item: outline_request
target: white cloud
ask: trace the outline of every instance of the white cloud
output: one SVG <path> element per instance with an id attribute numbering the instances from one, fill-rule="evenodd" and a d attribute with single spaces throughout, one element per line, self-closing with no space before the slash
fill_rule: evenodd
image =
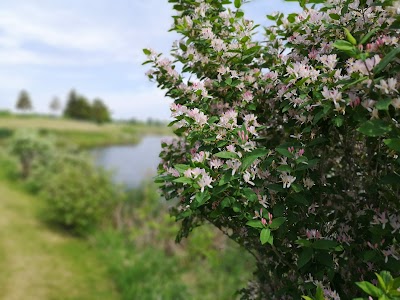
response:
<path id="1" fill-rule="evenodd" d="M 118 93 L 120 92 L 101 93 L 101 97 L 108 107 L 110 107 L 114 115 L 118 118 L 134 118 L 142 120 L 146 120 L 149 118 L 164 120 L 170 119 L 170 113 L 169 106 L 172 101 L 164 96 L 164 92 L 154 87 L 147 90 Z"/>
<path id="2" fill-rule="evenodd" d="M 133 14 L 133 22 L 126 17 L 121 18 L 117 15 L 100 16 L 79 10 L 80 7 L 73 6 L 69 10 L 62 6 L 58 7 L 47 5 L 35 6 L 27 4 L 19 5 L 17 0 L 15 5 L 9 5 L 4 8 L 0 7 L 0 53 L 2 57 L 9 57 L 1 59 L 0 63 L 6 64 L 21 63 L 28 64 L 67 65 L 76 63 L 93 64 L 99 64 L 113 62 L 121 62 L 136 63 L 142 59 L 141 48 L 148 46 L 153 41 L 170 39 L 164 24 L 171 18 L 166 18 L 165 10 L 162 14 L 158 13 L 148 16 L 150 22 L 146 22 L 146 15 L 140 10 Z M 144 1 L 139 6 L 149 9 L 155 1 Z M 52 51 L 52 55 L 46 55 Z"/>

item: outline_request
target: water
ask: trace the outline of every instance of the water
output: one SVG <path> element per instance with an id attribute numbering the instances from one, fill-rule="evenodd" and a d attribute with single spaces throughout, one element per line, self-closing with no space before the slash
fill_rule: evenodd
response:
<path id="1" fill-rule="evenodd" d="M 138 145 L 112 146 L 94 149 L 92 152 L 97 165 L 114 172 L 114 182 L 121 183 L 129 187 L 138 187 L 143 180 L 150 179 L 156 175 L 157 167 L 160 161 L 159 154 L 161 150 L 161 140 L 165 137 L 159 136 L 145 136 Z"/>

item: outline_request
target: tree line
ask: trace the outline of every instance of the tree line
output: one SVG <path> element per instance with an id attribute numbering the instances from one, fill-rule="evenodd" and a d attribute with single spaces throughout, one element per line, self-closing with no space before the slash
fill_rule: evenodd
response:
<path id="1" fill-rule="evenodd" d="M 63 116 L 72 119 L 92 121 L 99 123 L 111 122 L 111 117 L 110 110 L 100 98 L 96 98 L 92 101 L 88 100 L 88 98 L 82 95 L 78 94 L 75 90 L 71 90 L 67 98 L 66 104 L 63 112 Z M 29 94 L 26 90 L 22 90 L 19 95 L 16 104 L 16 108 L 23 112 L 31 111 L 33 108 L 32 100 Z M 54 97 L 49 105 L 50 110 L 56 113 L 61 110 L 62 106 L 61 102 L 58 97 Z"/>

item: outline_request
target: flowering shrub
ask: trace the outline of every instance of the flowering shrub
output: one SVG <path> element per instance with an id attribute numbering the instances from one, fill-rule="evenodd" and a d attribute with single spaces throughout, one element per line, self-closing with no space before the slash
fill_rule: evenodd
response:
<path id="1" fill-rule="evenodd" d="M 183 224 L 177 240 L 186 237 L 193 228 L 208 220 L 250 252 L 257 260 L 256 278 L 242 293 L 244 299 L 299 299 L 301 295 L 312 295 L 316 285 L 323 286 L 324 297 L 328 299 L 348 299 L 359 294 L 355 281 L 372 280 L 373 271 L 387 269 L 395 276 L 400 276 L 400 216 L 399 212 L 400 162 L 400 84 L 399 9 L 393 1 L 312 0 L 299 2 L 303 8 L 302 13 L 285 16 L 280 13 L 266 16 L 276 24 L 266 28 L 264 41 L 256 41 L 254 35 L 257 25 L 244 17 L 240 0 L 234 0 L 234 9 L 229 0 L 170 0 L 177 12 L 172 29 L 183 36 L 170 51 L 174 61 L 149 49 L 144 49 L 152 68 L 147 74 L 174 102 L 171 109 L 177 139 L 163 142 L 158 180 L 167 199 L 179 199 L 173 213 Z"/>

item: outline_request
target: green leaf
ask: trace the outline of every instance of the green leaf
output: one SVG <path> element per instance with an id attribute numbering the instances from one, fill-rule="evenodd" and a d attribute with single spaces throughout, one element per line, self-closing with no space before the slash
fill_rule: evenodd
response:
<path id="1" fill-rule="evenodd" d="M 278 217 L 283 215 L 285 210 L 285 205 L 281 202 L 274 205 L 273 210 L 273 216 L 274 216 Z"/>
<path id="2" fill-rule="evenodd" d="M 229 207 L 235 202 L 235 199 L 232 197 L 226 197 L 226 199 L 225 197 L 221 203 L 221 206 L 222 208 Z"/>
<path id="3" fill-rule="evenodd" d="M 400 175 L 399 175 L 395 173 L 390 173 L 388 174 L 387 174 L 380 179 L 380 182 L 384 184 L 394 184 L 399 185 L 400 183 Z"/>
<path id="4" fill-rule="evenodd" d="M 373 35 L 379 30 L 382 28 L 377 27 L 370 31 L 361 39 L 360 44 L 362 45 L 369 41 L 369 40 L 372 36 Z"/>
<path id="5" fill-rule="evenodd" d="M 374 73 L 377 74 L 383 70 L 392 60 L 394 60 L 397 55 L 400 54 L 400 47 L 396 47 L 398 48 L 395 48 L 386 55 L 374 68 Z"/>
<path id="6" fill-rule="evenodd" d="M 387 274 L 383 276 L 377 273 L 375 273 L 376 276 L 378 280 L 378 285 L 381 290 L 386 291 L 387 291 L 388 284 L 389 285 L 392 278 L 391 275 L 389 279 L 387 276 Z M 382 271 L 381 274 L 383 273 Z"/>
<path id="7" fill-rule="evenodd" d="M 285 190 L 282 185 L 283 184 L 270 184 L 266 186 L 268 187 L 267 188 L 271 190 L 281 192 L 285 191 Z"/>
<path id="8" fill-rule="evenodd" d="M 297 261 L 297 266 L 299 269 L 306 265 L 312 258 L 313 254 L 313 249 L 311 248 L 304 248 L 299 257 Z"/>
<path id="9" fill-rule="evenodd" d="M 264 228 L 264 227 L 260 220 L 251 220 L 247 222 L 246 225 L 254 228 L 260 228 L 260 229 Z"/>
<path id="10" fill-rule="evenodd" d="M 150 55 L 151 53 L 151 51 L 147 49 L 143 49 L 143 53 L 146 55 Z"/>
<path id="11" fill-rule="evenodd" d="M 351 44 L 356 45 L 357 45 L 357 41 L 351 33 L 347 28 L 344 28 L 344 29 L 347 39 Z"/>
<path id="12" fill-rule="evenodd" d="M 231 79 L 230 77 L 226 79 L 225 82 L 227 85 L 231 85 L 232 83 L 232 77 Z"/>
<path id="13" fill-rule="evenodd" d="M 343 85 L 342 91 L 344 91 L 353 86 L 354 85 L 366 80 L 367 79 L 369 78 L 366 76 L 362 76 L 364 77 L 361 77 L 356 80 L 349 83 L 344 86 Z"/>
<path id="14" fill-rule="evenodd" d="M 332 13 L 328 15 L 330 16 L 330 17 L 335 20 L 340 20 L 340 15 L 333 13 Z"/>
<path id="15" fill-rule="evenodd" d="M 277 167 L 277 170 L 283 172 L 291 172 L 294 170 L 288 165 L 281 165 Z"/>
<path id="16" fill-rule="evenodd" d="M 390 129 L 390 125 L 383 121 L 378 119 L 373 119 L 375 120 L 371 120 L 367 121 L 360 126 L 357 130 L 363 134 L 368 136 L 375 137 L 384 135 L 386 133 L 390 132 L 391 128 Z"/>
<path id="17" fill-rule="evenodd" d="M 312 246 L 314 249 L 327 250 L 333 249 L 338 245 L 336 241 L 331 240 L 327 240 L 319 239 L 321 240 L 316 240 L 312 245 Z"/>
<path id="18" fill-rule="evenodd" d="M 300 239 L 296 241 L 296 244 L 301 245 L 303 247 L 310 247 L 312 246 L 312 242 L 310 240 L 304 239 Z"/>
<path id="19" fill-rule="evenodd" d="M 316 300 L 325 300 L 324 293 L 323 294 L 323 290 L 320 285 L 319 287 L 318 285 L 316 292 L 316 297 L 315 295 Z"/>
<path id="20" fill-rule="evenodd" d="M 236 153 L 225 151 L 220 152 L 213 155 L 220 158 L 228 159 L 231 159 L 238 158 L 238 155 Z"/>
<path id="21" fill-rule="evenodd" d="M 350 51 L 354 49 L 355 49 L 354 45 L 351 43 L 347 41 L 342 40 L 338 40 L 332 45 L 336 48 L 340 50 L 346 51 Z"/>
<path id="22" fill-rule="evenodd" d="M 236 18 L 242 18 L 244 16 L 244 12 L 242 11 L 237 11 L 236 14 Z M 246 36 L 245 38 L 242 38 L 241 42 L 243 43 L 247 42 L 250 38 Z M 244 39 L 247 37 L 249 39 Z"/>
<path id="23" fill-rule="evenodd" d="M 308 296 L 302 296 L 303 299 L 308 300 L 314 300 L 310 297 Z M 290 0 L 285 0 L 288 1 L 292 1 Z"/>
<path id="24" fill-rule="evenodd" d="M 230 172 L 225 172 L 223 176 L 222 177 L 219 182 L 219 186 L 221 186 L 229 182 L 233 179 L 232 173 Z"/>
<path id="25" fill-rule="evenodd" d="M 241 0 L 235 0 L 234 3 L 235 8 L 240 8 L 241 4 Z"/>
<path id="26" fill-rule="evenodd" d="M 248 188 L 244 188 L 242 191 L 242 192 L 244 196 L 244 197 L 253 202 L 254 202 L 258 201 L 258 197 L 257 195 L 252 189 Z"/>
<path id="27" fill-rule="evenodd" d="M 394 138 L 392 139 L 385 139 L 384 142 L 389 148 L 398 152 L 400 152 L 400 138 Z"/>
<path id="28" fill-rule="evenodd" d="M 179 177 L 181 178 L 174 179 L 173 182 L 180 183 L 189 184 L 193 182 L 194 181 L 190 178 L 184 177 Z"/>
<path id="29" fill-rule="evenodd" d="M 243 158 L 241 168 L 242 170 L 246 170 L 255 160 L 266 155 L 269 151 L 268 150 L 263 148 L 259 148 L 254 150 Z"/>
<path id="30" fill-rule="evenodd" d="M 398 277 L 394 279 L 392 283 L 392 289 L 396 289 L 400 288 L 400 277 Z"/>
<path id="31" fill-rule="evenodd" d="M 376 287 L 372 284 L 368 282 L 364 281 L 365 282 L 356 282 L 357 287 L 358 286 L 365 292 L 369 295 L 376 297 L 379 297 L 383 295 L 383 291 Z"/>
<path id="32" fill-rule="evenodd" d="M 271 230 L 269 228 L 266 228 L 262 229 L 262 230 L 260 234 L 260 240 L 263 245 L 268 242 L 268 241 L 270 238 L 271 234 Z"/>
<path id="33" fill-rule="evenodd" d="M 287 157 L 289 158 L 293 158 L 294 156 L 291 152 L 284 148 L 276 148 L 276 151 L 282 155 Z"/>
<path id="34" fill-rule="evenodd" d="M 391 103 L 392 103 L 392 99 L 388 98 L 382 100 L 380 100 L 376 103 L 375 107 L 379 110 L 383 110 L 387 111 L 388 110 Z"/>
<path id="35" fill-rule="evenodd" d="M 291 187 L 290 185 L 291 189 L 292 189 L 297 193 L 298 193 L 304 190 L 303 186 L 299 184 L 293 183 L 292 185 L 291 183 Z"/>
<path id="36" fill-rule="evenodd" d="M 181 164 L 177 164 L 173 166 L 175 167 L 174 168 L 180 173 L 184 173 L 187 169 L 188 170 L 190 166 L 189 165 Z"/>
<path id="37" fill-rule="evenodd" d="M 284 223 L 286 219 L 283 217 L 279 217 L 277 218 L 273 218 L 273 220 L 269 227 L 272 229 L 277 229 Z"/>
<path id="38" fill-rule="evenodd" d="M 208 192 L 205 192 L 201 193 L 197 193 L 195 198 L 198 204 L 198 206 L 200 206 L 206 203 L 211 197 L 211 196 Z"/>
<path id="39" fill-rule="evenodd" d="M 207 121 L 208 124 L 212 124 L 219 120 L 220 119 L 216 116 L 211 116 L 213 117 L 209 118 L 208 123 Z"/>
<path id="40" fill-rule="evenodd" d="M 235 213 L 241 212 L 241 208 L 240 203 L 239 205 L 236 201 L 235 204 L 234 202 L 232 208 L 234 212 L 237 212 Z"/>
<path id="41" fill-rule="evenodd" d="M 344 121 L 344 117 L 342 116 L 338 116 L 333 119 L 333 123 L 334 123 L 336 127 L 341 127 L 343 125 Z"/>

